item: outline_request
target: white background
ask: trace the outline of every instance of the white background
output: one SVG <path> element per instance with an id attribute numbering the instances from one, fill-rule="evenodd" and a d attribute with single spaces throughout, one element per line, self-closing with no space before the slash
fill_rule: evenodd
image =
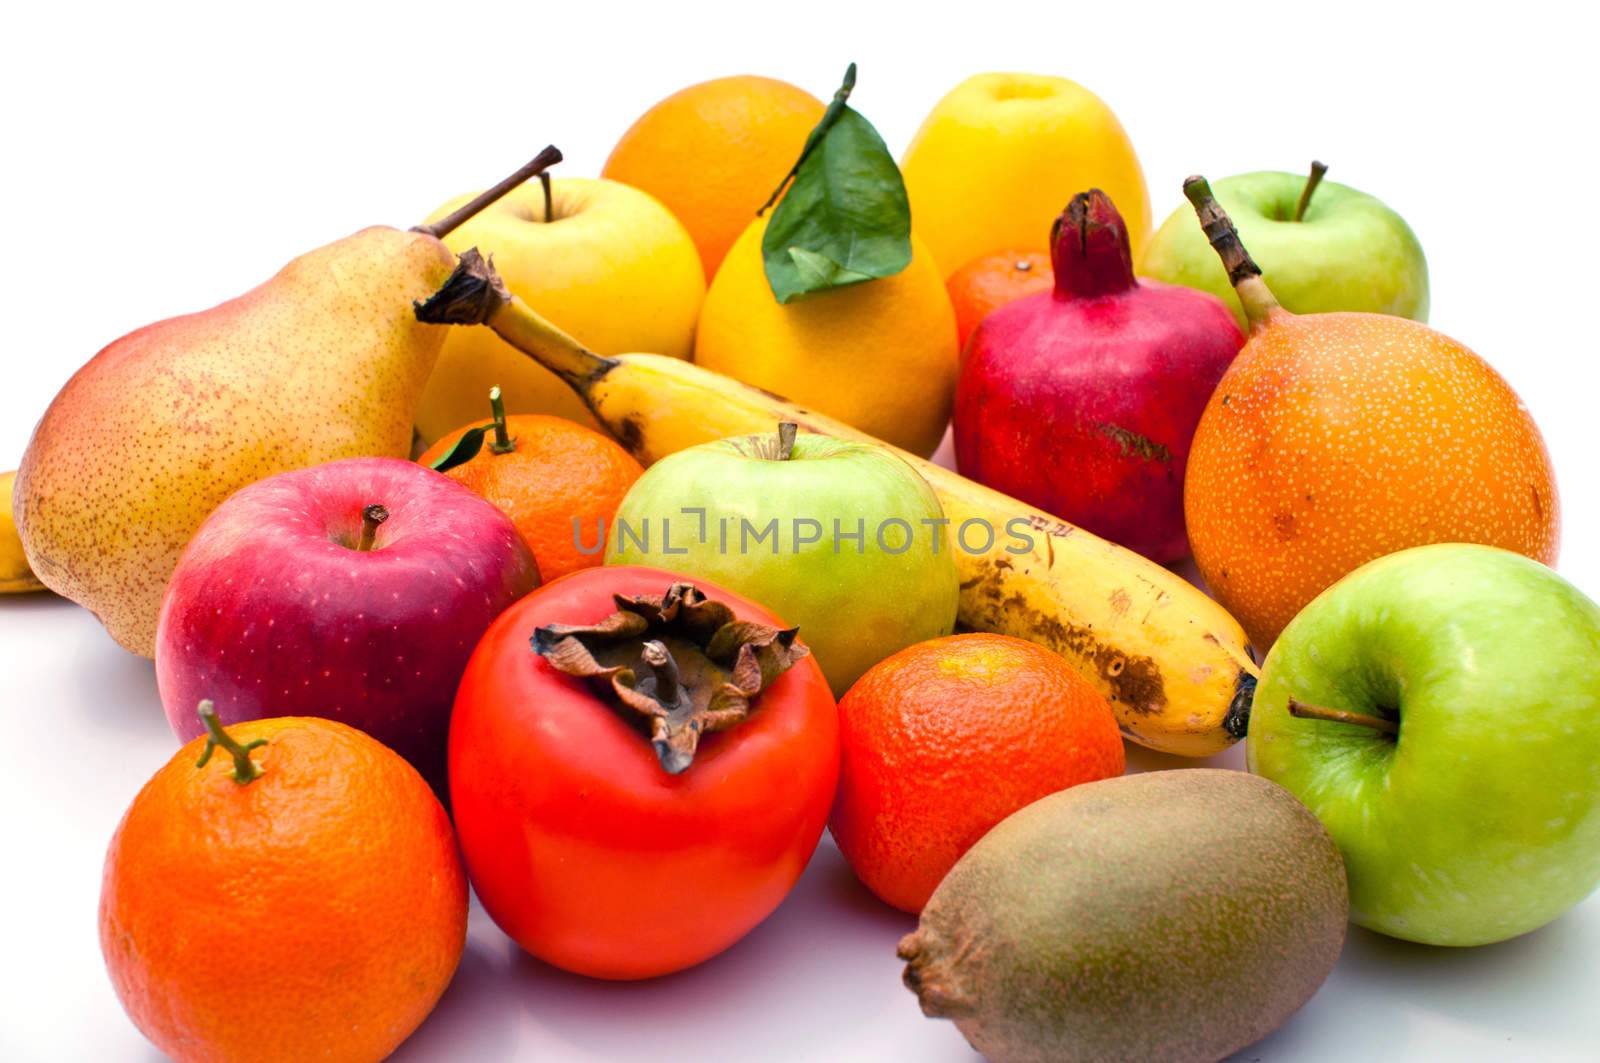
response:
<path id="1" fill-rule="evenodd" d="M 567 5 L 526 0 L 515 5 L 443 4 L 202 6 L 17 4 L 5 14 L 0 79 L 7 161 L 0 169 L 6 253 L 0 260 L 6 338 L 0 353 L 0 467 L 15 467 L 37 416 L 66 377 L 108 340 L 154 319 L 211 305 L 259 282 L 296 254 L 370 223 L 414 224 L 445 197 L 491 182 L 551 141 L 567 152 L 562 174 L 595 174 L 614 140 L 649 103 L 690 81 L 749 71 L 786 78 L 826 98 L 849 59 L 862 65 L 854 102 L 898 153 L 931 103 L 966 74 L 995 68 L 1067 75 L 1107 98 L 1131 133 L 1151 183 L 1157 220 L 1179 203 L 1182 177 L 1331 162 L 1331 178 L 1380 195 L 1409 219 L 1429 254 L 1435 324 L 1490 358 L 1527 400 L 1556 459 L 1564 510 L 1563 573 L 1600 596 L 1600 495 L 1594 470 L 1597 259 L 1594 32 L 1559 15 L 1578 6 L 1522 3 L 1477 15 L 1456 4 L 1428 13 L 1397 3 L 1241 4 L 922 3 L 908 20 L 866 3 Z M 398 1059 L 971 1060 L 953 1026 L 924 1020 L 899 982 L 893 944 L 913 923 L 871 900 L 825 842 L 799 889 L 771 920 L 727 955 L 684 975 L 636 986 L 587 983 L 521 957 L 477 910 L 463 969 L 433 1017 Z M 173 750 L 148 664 L 119 650 L 86 613 L 44 596 L 0 601 L 0 854 L 0 1060 L 158 1059 L 121 1014 L 100 965 L 94 912 L 103 849 L 128 800 Z M 1354 931 L 1333 979 L 1297 1018 L 1242 1059 L 1596 1058 L 1600 1050 L 1600 899 L 1542 931 L 1504 945 L 1470 951 L 1428 950 Z"/>

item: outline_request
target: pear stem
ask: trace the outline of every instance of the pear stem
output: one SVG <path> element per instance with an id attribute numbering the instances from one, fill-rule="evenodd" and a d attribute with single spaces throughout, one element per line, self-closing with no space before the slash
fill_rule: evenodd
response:
<path id="1" fill-rule="evenodd" d="M 1272 292 L 1261 279 L 1261 269 L 1253 260 L 1242 243 L 1234 224 L 1215 198 L 1207 180 L 1202 176 L 1192 176 L 1183 183 L 1184 193 L 1193 206 L 1208 240 L 1221 259 L 1253 330 L 1264 323 L 1272 312 L 1281 308 Z"/>
<path id="2" fill-rule="evenodd" d="M 380 504 L 373 504 L 365 507 L 362 513 L 363 522 L 360 537 L 355 549 L 359 552 L 367 552 L 373 548 L 378 527 L 388 519 L 389 514 L 386 508 Z"/>
<path id="3" fill-rule="evenodd" d="M 802 165 L 836 122 L 846 107 L 848 99 L 856 83 L 857 69 L 855 62 L 850 62 L 841 85 L 828 105 L 822 117 L 810 133 L 798 158 L 763 205 L 757 211 L 758 218 L 776 203 Z"/>
<path id="4" fill-rule="evenodd" d="M 494 439 L 490 445 L 491 453 L 502 454 L 512 452 L 515 448 L 515 442 L 509 433 L 506 421 L 506 415 L 499 386 L 493 386 L 489 394 L 489 398 L 493 419 Z"/>
<path id="5" fill-rule="evenodd" d="M 197 713 L 208 733 L 207 741 L 200 757 L 196 763 L 196 769 L 206 765 L 215 749 L 220 747 L 232 756 L 234 763 L 232 776 L 238 784 L 247 784 L 262 774 L 262 770 L 250 756 L 251 751 L 267 744 L 267 739 L 260 739 L 241 745 L 224 729 L 216 715 L 213 702 L 208 698 L 199 702 Z"/>
<path id="6" fill-rule="evenodd" d="M 433 236 L 441 239 L 510 191 L 531 177 L 542 174 L 548 167 L 560 162 L 564 156 L 554 145 L 550 145 L 518 170 L 443 218 L 433 223 L 416 226 L 413 231 Z"/>
<path id="7" fill-rule="evenodd" d="M 1365 727 L 1390 735 L 1397 735 L 1399 730 L 1397 722 L 1379 716 L 1349 711 L 1326 708 L 1307 704 L 1292 697 L 1288 700 L 1287 707 L 1290 715 L 1297 718 L 1318 720 Z"/>
<path id="8" fill-rule="evenodd" d="M 1310 173 L 1301 193 L 1292 220 L 1297 223 L 1302 220 L 1314 193 L 1321 182 L 1328 168 L 1326 164 L 1314 160 L 1311 164 Z"/>

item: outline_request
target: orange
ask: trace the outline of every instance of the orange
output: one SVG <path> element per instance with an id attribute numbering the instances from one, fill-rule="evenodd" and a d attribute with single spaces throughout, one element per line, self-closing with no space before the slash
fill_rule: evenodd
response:
<path id="1" fill-rule="evenodd" d="M 1194 436 L 1185 472 L 1185 519 L 1196 563 L 1213 595 L 1241 622 L 1256 649 L 1264 654 L 1287 623 L 1320 592 L 1368 561 L 1409 547 L 1444 542 L 1478 543 L 1506 548 L 1553 566 L 1558 552 L 1559 508 L 1554 472 L 1540 432 L 1513 389 L 1485 360 L 1458 342 L 1417 322 L 1385 315 L 1346 313 L 1294 315 L 1275 307 L 1249 340 L 1212 395 Z"/>
<path id="2" fill-rule="evenodd" d="M 968 338 L 985 316 L 1000 307 L 1023 297 L 1051 290 L 1053 286 L 1053 270 L 1049 254 L 1041 251 L 1007 250 L 981 256 L 970 261 L 947 278 L 946 284 L 955 313 L 958 332 L 958 341 L 964 355 Z"/>
<path id="3" fill-rule="evenodd" d="M 809 133 L 821 117 L 825 106 L 807 91 L 782 81 L 750 74 L 712 80 L 687 87 L 652 106 L 622 136 L 602 169 L 602 176 L 632 185 L 653 195 L 678 217 L 694 239 L 707 280 L 714 276 L 724 256 L 798 158 Z"/>
<path id="4" fill-rule="evenodd" d="M 444 473 L 495 505 L 512 520 L 534 554 L 543 582 L 604 562 L 603 549 L 585 554 L 579 547 L 602 545 L 619 503 L 644 470 L 639 462 L 609 438 L 561 417 L 533 414 L 504 418 L 512 449 L 505 453 L 496 452 L 496 433 L 489 433 L 475 458 Z M 447 452 L 468 429 L 493 424 L 492 418 L 465 426 L 443 436 L 418 461 L 428 466 Z"/>
<path id="5" fill-rule="evenodd" d="M 1033 643 L 998 634 L 961 634 L 920 643 L 894 654 L 869 670 L 841 700 L 841 776 L 829 830 L 862 883 L 884 901 L 907 912 L 919 912 L 949 868 L 996 823 L 1034 801 L 1071 786 L 1122 774 L 1125 751 L 1108 701 L 1057 655 Z"/>
<path id="6" fill-rule="evenodd" d="M 268 1063 L 285 1060 L 376 1061 L 387 1056 L 426 1018 L 452 977 L 463 951 L 467 917 L 466 881 L 447 815 L 421 776 L 405 760 L 361 732 L 327 719 L 280 717 L 239 724 L 226 731 L 208 721 L 227 742 L 197 768 L 207 737 L 190 742 L 142 788 L 115 832 L 105 864 L 99 918 L 102 949 L 115 990 L 136 1026 L 162 1051 L 180 1061 Z M 247 760 L 258 776 L 239 782 L 240 759 Z"/>

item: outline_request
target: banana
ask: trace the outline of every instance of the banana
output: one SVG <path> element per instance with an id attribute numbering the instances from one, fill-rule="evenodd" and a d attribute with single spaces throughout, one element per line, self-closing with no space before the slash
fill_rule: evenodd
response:
<path id="1" fill-rule="evenodd" d="M 1181 577 L 1126 549 L 909 453 L 889 447 L 924 476 L 940 497 L 956 548 L 961 584 L 960 624 L 967 628 L 1016 636 L 1047 646 L 1071 662 L 1109 699 L 1125 736 L 1149 748 L 1190 757 L 1220 752 L 1244 734 L 1258 673 L 1241 627 L 1224 609 Z M 776 422 L 793 421 L 804 431 L 885 444 L 840 422 L 681 360 L 647 354 L 599 357 L 546 321 L 505 289 L 489 263 L 470 250 L 444 289 L 416 309 L 422 321 L 484 325 L 567 381 L 616 440 L 646 465 L 687 447 L 729 436 L 771 431 Z"/>
<path id="2" fill-rule="evenodd" d="M 30 569 L 14 522 L 12 510 L 12 496 L 15 471 L 0 473 L 0 594 L 9 594 L 39 591 L 46 589 Z"/>

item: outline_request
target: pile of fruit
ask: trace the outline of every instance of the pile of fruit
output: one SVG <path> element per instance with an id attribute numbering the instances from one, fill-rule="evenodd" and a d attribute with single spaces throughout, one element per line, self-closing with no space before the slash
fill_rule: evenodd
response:
<path id="1" fill-rule="evenodd" d="M 237 300 L 131 332 L 88 360 L 45 412 L 5 494 L 0 591 L 50 589 L 86 606 L 127 650 L 153 658 L 166 715 L 184 745 L 135 798 L 109 846 L 100 911 L 102 947 L 116 991 L 139 1030 L 177 1060 L 383 1059 L 424 1021 L 463 951 L 469 887 L 502 930 L 538 959 L 601 980 L 657 977 L 709 960 L 772 914 L 828 830 L 866 888 L 921 921 L 900 946 L 906 986 L 992 1060 L 1217 1059 L 1261 1039 L 1311 998 L 1336 962 L 1349 921 L 1410 941 L 1465 947 L 1503 940 L 1551 922 L 1600 884 L 1600 608 L 1553 572 L 1560 520 L 1552 466 L 1532 417 L 1486 360 L 1425 323 L 1429 280 L 1418 239 L 1381 201 L 1310 171 L 1185 181 L 1186 203 L 1155 230 L 1138 159 L 1106 104 L 1064 78 L 992 74 L 966 80 L 936 105 L 898 164 L 850 99 L 855 67 L 828 103 L 781 81 L 739 76 L 692 86 L 651 108 L 621 138 L 599 178 L 551 177 L 554 147 L 490 190 L 452 200 L 415 229 L 369 228 L 304 255 Z M 1197 768 L 1125 776 L 1124 740 L 1185 757 L 1213 755 L 1244 738 L 1250 772 Z M 1212 597 L 1163 566 L 1192 556 Z M 952 429 L 955 470 L 927 460 Z"/>

